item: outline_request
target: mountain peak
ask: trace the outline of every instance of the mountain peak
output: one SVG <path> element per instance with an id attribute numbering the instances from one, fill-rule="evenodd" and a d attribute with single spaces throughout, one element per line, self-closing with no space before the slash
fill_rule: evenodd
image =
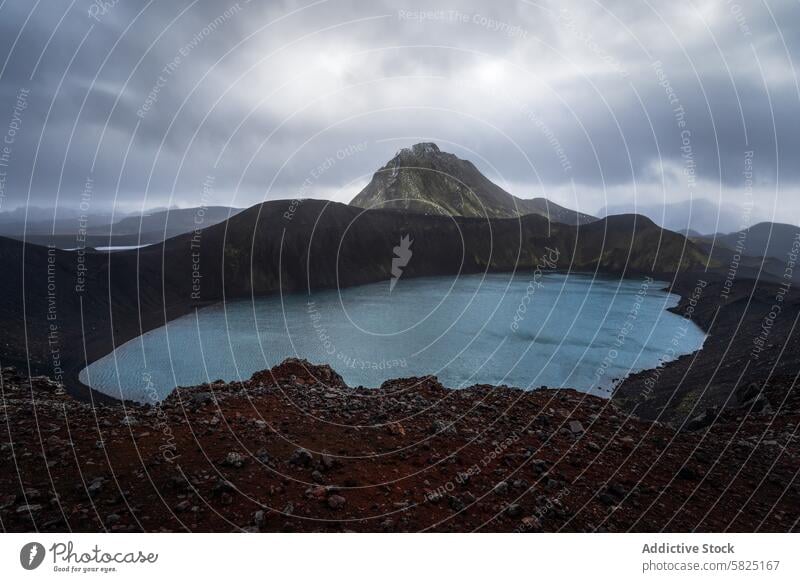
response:
<path id="1" fill-rule="evenodd" d="M 555 222 L 569 224 L 582 224 L 594 221 L 593 217 L 559 206 L 542 198 L 532 199 L 517 198 L 494 183 L 482 174 L 474 164 L 451 153 L 441 151 L 434 142 L 423 142 L 401 149 L 391 160 L 375 173 L 369 184 L 349 203 L 360 208 L 380 208 L 399 209 L 416 213 L 485 218 L 513 218 L 528 214 L 539 214 Z"/>
<path id="2" fill-rule="evenodd" d="M 407 152 L 419 157 L 423 157 L 429 155 L 435 155 L 441 153 L 439 148 L 434 142 L 422 142 L 415 144 L 410 148 L 404 148 L 400 153 L 402 154 Z"/>

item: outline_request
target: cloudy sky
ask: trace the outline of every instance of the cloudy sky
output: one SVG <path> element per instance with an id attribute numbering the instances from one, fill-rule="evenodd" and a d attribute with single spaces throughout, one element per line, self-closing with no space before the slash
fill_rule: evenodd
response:
<path id="1" fill-rule="evenodd" d="M 132 211 L 166 205 L 227 204 L 244 207 L 272 198 L 317 197 L 348 201 L 398 149 L 420 141 L 436 141 L 442 149 L 470 159 L 499 184 L 520 197 L 544 196 L 584 212 L 704 199 L 717 203 L 728 213 L 754 216 L 798 224 L 800 213 L 800 91 L 794 59 L 800 54 L 800 4 L 793 1 L 722 0 L 659 2 L 645 0 L 448 2 L 441 0 L 166 1 L 0 0 L 0 129 L 6 150 L 0 149 L 0 211 L 22 206 L 76 206 L 90 179 L 92 209 Z"/>

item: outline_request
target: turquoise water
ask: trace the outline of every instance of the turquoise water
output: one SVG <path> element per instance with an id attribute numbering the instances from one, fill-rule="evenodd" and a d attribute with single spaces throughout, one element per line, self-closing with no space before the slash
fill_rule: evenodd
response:
<path id="1" fill-rule="evenodd" d="M 79 379 L 101 392 L 117 397 L 152 403 L 167 396 L 175 386 L 188 386 L 221 379 L 230 381 L 249 378 L 253 372 L 271 367 L 291 355 L 330 365 L 351 385 L 379 386 L 385 379 L 435 374 L 445 386 L 457 388 L 479 383 L 522 387 L 565 386 L 600 395 L 609 394 L 614 380 L 700 349 L 705 338 L 704 332 L 685 319 L 665 310 L 677 304 L 678 297 L 663 291 L 664 284 L 650 280 L 609 280 L 579 274 L 532 273 L 500 274 L 400 280 L 391 292 L 387 282 L 346 289 L 236 301 L 205 308 L 128 342 L 82 371 Z"/>

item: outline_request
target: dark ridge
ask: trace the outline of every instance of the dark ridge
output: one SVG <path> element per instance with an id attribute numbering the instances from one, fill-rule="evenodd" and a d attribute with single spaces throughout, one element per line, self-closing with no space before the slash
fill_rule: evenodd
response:
<path id="1" fill-rule="evenodd" d="M 226 221 L 193 234 L 182 235 L 143 249 L 113 253 L 60 251 L 0 238 L 0 259 L 7 268 L 0 286 L 4 299 L 0 313 L 3 365 L 11 363 L 33 372 L 54 375 L 54 349 L 57 349 L 64 382 L 73 394 L 87 396 L 87 389 L 77 381 L 78 371 L 115 347 L 196 308 L 227 299 L 366 284 L 389 279 L 394 246 L 406 234 L 414 240 L 414 258 L 404 270 L 404 277 L 412 277 L 535 269 L 545 255 L 558 251 L 557 269 L 632 276 L 649 275 L 671 280 L 673 273 L 704 268 L 708 258 L 683 236 L 660 229 L 641 217 L 617 217 L 580 227 L 554 223 L 541 216 L 527 215 L 518 219 L 482 219 L 425 215 L 384 210 L 363 210 L 352 206 L 315 200 L 268 202 L 246 210 Z"/>

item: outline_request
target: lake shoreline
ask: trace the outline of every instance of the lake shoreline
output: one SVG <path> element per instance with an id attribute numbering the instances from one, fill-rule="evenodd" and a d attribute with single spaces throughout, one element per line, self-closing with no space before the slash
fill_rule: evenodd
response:
<path id="1" fill-rule="evenodd" d="M 705 281 L 704 293 L 692 308 L 692 322 L 707 334 L 707 339 L 700 350 L 659 367 L 632 374 L 616 384 L 610 399 L 620 407 L 643 418 L 671 423 L 680 426 L 687 425 L 693 418 L 726 408 L 743 405 L 730 391 L 742 384 L 766 386 L 781 382 L 791 382 L 790 376 L 800 371 L 800 348 L 763 353 L 757 366 L 749 367 L 743 376 L 743 367 L 750 360 L 748 352 L 754 337 L 761 329 L 764 313 L 756 308 L 742 314 L 741 302 L 758 306 L 770 304 L 778 287 L 775 283 L 742 279 L 735 282 L 730 299 L 723 300 L 720 293 L 726 280 L 715 272 L 688 272 L 667 283 L 663 289 L 680 297 L 680 303 L 669 311 L 684 317 L 691 303 L 698 281 Z M 800 293 L 793 292 L 782 321 L 787 325 L 776 326 L 771 339 L 775 343 L 791 341 L 797 345 L 797 338 L 790 324 L 800 312 Z M 79 400 L 138 407 L 134 401 L 121 401 L 92 390 L 78 381 L 78 374 L 81 368 L 77 366 L 70 369 L 71 377 L 81 387 L 76 391 L 68 388 L 69 393 Z M 108 345 L 101 342 L 89 342 L 87 351 L 99 358 L 108 353 Z M 191 312 L 193 310 L 174 310 L 171 320 Z M 657 372 L 659 381 L 656 386 L 647 386 Z M 710 377 L 716 377 L 719 381 L 709 387 Z M 638 278 L 644 275 L 638 273 L 625 278 Z M 730 361 L 728 365 L 720 367 L 720 361 Z M 653 277 L 659 281 L 665 281 L 663 277 Z M 398 376 L 387 381 L 401 380 Z M 216 304 L 211 302 L 198 308 Z M 150 330 L 160 326 L 153 324 Z"/>
<path id="2" fill-rule="evenodd" d="M 679 315 L 688 316 L 708 334 L 702 350 L 680 358 L 662 367 L 629 376 L 616 389 L 613 399 L 618 405 L 644 418 L 686 426 L 700 418 L 709 425 L 722 409 L 750 406 L 753 396 L 774 389 L 782 390 L 794 386 L 800 369 L 800 340 L 796 331 L 800 310 L 800 292 L 792 290 L 784 295 L 784 287 L 771 282 L 740 279 L 730 285 L 724 277 L 698 274 L 688 279 L 684 278 L 672 287 L 683 296 L 681 302 L 673 311 Z M 756 348 L 762 343 L 765 321 L 772 321 L 768 338 L 770 349 L 760 351 Z M 696 292 L 698 281 L 706 282 L 699 297 Z M 774 317 L 775 304 L 781 305 L 780 317 Z"/>
<path id="3" fill-rule="evenodd" d="M 91 388 L 80 380 L 81 371 L 95 362 L 111 354 L 115 349 L 102 342 L 88 341 L 86 353 L 90 354 L 87 366 L 69 367 L 69 381 L 66 386 L 69 393 L 79 399 L 101 401 L 107 403 L 115 402 L 127 405 L 142 405 L 138 401 L 118 398 Z M 557 269 L 548 272 L 548 274 L 567 276 L 579 276 L 611 282 L 637 281 L 652 280 L 653 289 L 678 296 L 678 306 L 665 308 L 664 310 L 680 316 L 679 309 L 684 296 L 672 290 L 673 284 L 669 282 L 665 276 L 657 277 L 640 273 L 633 273 L 622 276 L 612 273 L 561 270 Z M 139 334 L 117 344 L 117 347 L 134 340 L 171 322 L 199 310 L 220 305 L 222 301 L 193 306 L 184 313 L 179 310 L 173 311 L 165 323 L 145 329 Z M 370 388 L 377 388 L 380 383 L 404 379 L 401 374 L 382 379 Z M 264 297 L 275 297 L 277 293 L 249 298 L 234 298 L 230 300 L 249 302 Z M 555 389 L 564 388 L 572 388 L 572 386 L 555 386 L 544 383 L 530 390 L 545 388 Z M 482 274 L 482 276 L 496 274 L 510 275 L 511 271 L 490 271 Z M 439 279 L 444 276 L 413 277 L 409 279 L 419 280 L 426 279 Z M 307 291 L 295 291 L 283 295 L 308 295 Z M 467 386 L 448 388 L 456 390 L 463 389 L 482 382 L 474 382 Z M 618 386 L 625 378 L 616 378 L 611 386 Z M 528 269 L 518 269 L 513 276 L 518 277 Z M 646 368 L 639 372 L 630 372 L 627 376 L 647 372 L 650 368 Z M 330 363 L 334 368 L 341 367 L 345 364 L 339 363 Z M 314 292 L 335 291 L 335 289 L 318 289 Z M 308 357 L 304 354 L 287 356 L 285 357 Z M 503 382 L 503 385 L 517 386 L 512 382 Z M 611 398 L 613 394 L 609 393 L 600 397 Z M 480 273 L 470 273 L 469 276 L 481 276 Z M 697 325 L 702 331 L 706 332 L 702 325 Z M 398 368 L 397 373 L 403 372 Z M 77 389 L 72 388 L 73 384 Z"/>
<path id="4" fill-rule="evenodd" d="M 79 383 L 79 370 L 126 342 L 201 307 L 232 299 L 290 292 L 347 287 L 388 280 L 391 252 L 404 233 L 414 231 L 418 251 L 402 277 L 534 270 L 548 248 L 561 249 L 556 269 L 626 278 L 647 277 L 668 282 L 667 289 L 683 298 L 674 312 L 681 313 L 700 277 L 711 282 L 693 319 L 711 338 L 696 356 L 703 361 L 725 356 L 727 339 L 745 359 L 751 339 L 729 324 L 740 319 L 733 297 L 752 296 L 756 305 L 771 305 L 776 283 L 755 282 L 753 269 L 741 266 L 726 304 L 722 304 L 720 292 L 726 282 L 725 266 L 712 261 L 683 236 L 661 229 L 648 219 L 633 215 L 610 217 L 578 228 L 549 222 L 539 216 L 487 220 L 438 217 L 386 211 L 365 211 L 337 203 L 305 200 L 299 206 L 293 201 L 273 201 L 245 210 L 226 222 L 203 230 L 203 265 L 216 266 L 203 273 L 202 301 L 192 300 L 192 235 L 182 235 L 137 251 L 85 254 L 85 290 L 79 295 L 73 291 L 76 279 L 76 253 L 55 252 L 59 338 L 58 375 L 54 375 L 55 355 L 48 341 L 48 279 L 49 249 L 0 238 L 0 255 L 9 263 L 23 268 L 9 270 L 3 286 L 9 296 L 0 309 L 0 344 L 5 345 L 3 365 L 15 365 L 21 370 L 51 376 L 63 383 L 72 396 L 83 401 L 120 403 Z M 668 399 L 673 390 L 667 383 L 657 388 L 666 398 L 637 402 L 636 378 L 628 378 L 616 390 L 613 398 L 655 418 L 660 413 L 651 403 L 673 410 L 693 407 Z M 770 378 L 769 363 L 781 360 L 787 373 L 800 368 L 793 356 L 776 349 L 763 352 L 759 365 L 752 368 L 752 381 Z M 703 392 L 703 381 L 663 375 L 696 395 Z M 758 310 L 742 320 L 742 329 L 752 336 L 761 326 Z M 772 342 L 794 339 L 792 328 L 780 325 L 773 331 Z M 713 318 L 706 308 L 719 306 L 718 326 L 711 330 Z M 739 360 L 726 362 L 725 375 L 739 368 Z M 686 370 L 686 364 L 675 361 L 664 370 Z M 724 403 L 725 394 L 718 390 L 711 403 Z M 285 218 L 286 209 L 296 208 L 290 219 Z M 791 324 L 791 308 L 783 319 Z"/>
<path id="5" fill-rule="evenodd" d="M 684 315 L 699 280 L 708 282 L 706 290 L 691 318 L 708 336 L 702 349 L 659 368 L 659 385 L 654 388 L 645 385 L 657 369 L 645 370 L 627 377 L 616 385 L 611 398 L 619 406 L 641 417 L 682 425 L 711 409 L 738 405 L 736 400 L 723 390 L 707 390 L 709 379 L 715 369 L 718 378 L 734 387 L 739 381 L 739 361 L 717 370 L 717 363 L 733 350 L 747 359 L 748 348 L 761 326 L 764 315 L 756 310 L 743 315 L 733 300 L 722 301 L 720 294 L 726 279 L 720 274 L 711 271 L 683 273 L 676 277 L 635 272 L 624 278 L 652 277 L 666 283 L 665 290 L 681 297 L 678 307 L 669 309 L 675 314 Z M 65 369 L 65 385 L 70 395 L 81 401 L 130 406 L 138 406 L 137 402 L 120 400 L 95 391 L 81 383 L 78 376 L 85 365 L 110 353 L 114 348 L 101 338 L 87 338 L 86 347 L 87 358 L 64 359 L 71 365 Z M 143 315 L 141 329 L 136 320 L 120 325 L 117 336 L 125 342 L 199 308 L 215 305 L 220 302 L 207 302 L 203 304 L 178 306 L 169 311 L 166 318 L 160 312 Z M 778 362 L 785 371 L 781 377 L 789 376 L 793 371 L 800 371 L 800 357 L 794 356 L 799 350 L 764 353 L 758 367 L 750 369 L 745 379 L 748 384 L 769 382 L 773 377 L 769 369 Z M 741 279 L 734 283 L 732 297 L 742 297 L 757 305 L 768 303 L 775 295 L 777 285 L 770 282 Z M 775 342 L 787 341 L 795 337 L 791 328 L 784 326 L 776 329 L 771 339 Z M 800 309 L 796 298 L 784 319 L 789 322 Z M 695 377 L 692 371 L 703 370 L 705 375 Z M 601 276 L 617 277 L 612 272 Z"/>

